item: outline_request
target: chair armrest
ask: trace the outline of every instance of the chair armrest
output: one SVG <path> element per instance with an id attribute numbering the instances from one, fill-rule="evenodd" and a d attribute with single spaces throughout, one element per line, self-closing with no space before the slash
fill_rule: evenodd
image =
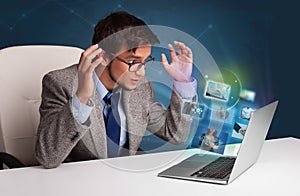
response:
<path id="1" fill-rule="evenodd" d="M 4 152 L 0 152 L 0 170 L 3 170 L 3 165 L 4 163 L 7 167 L 13 169 L 11 168 L 16 168 L 25 167 L 25 165 L 23 163 L 13 156 L 9 154 Z"/>

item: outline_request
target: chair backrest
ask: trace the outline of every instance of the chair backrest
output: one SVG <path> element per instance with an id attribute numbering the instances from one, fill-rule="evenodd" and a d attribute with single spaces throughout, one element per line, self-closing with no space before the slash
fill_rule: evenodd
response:
<path id="1" fill-rule="evenodd" d="M 81 54 L 83 50 L 77 47 L 44 45 L 29 45 L 25 46 L 18 46 L 10 47 L 0 50 L 0 90 L 1 94 L 0 99 L 0 151 L 6 152 L 14 156 L 27 166 L 37 165 L 34 152 L 37 128 L 39 123 L 39 108 L 41 100 L 42 80 L 43 76 L 48 72 L 57 69 L 66 67 L 73 64 L 78 63 Z"/>

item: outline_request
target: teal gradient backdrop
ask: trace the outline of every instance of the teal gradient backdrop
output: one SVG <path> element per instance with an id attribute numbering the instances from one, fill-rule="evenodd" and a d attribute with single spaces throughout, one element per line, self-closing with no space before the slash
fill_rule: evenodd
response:
<path id="1" fill-rule="evenodd" d="M 94 27 L 97 22 L 111 12 L 124 10 L 141 18 L 148 24 L 168 26 L 186 32 L 195 38 L 205 46 L 220 67 L 228 69 L 238 75 L 244 88 L 256 91 L 256 101 L 260 104 L 267 103 L 275 99 L 279 99 L 280 103 L 268 136 L 270 138 L 293 136 L 300 138 L 300 131 L 298 131 L 298 116 L 296 112 L 300 111 L 298 100 L 298 75 L 296 69 L 299 65 L 299 33 L 297 17 L 297 1 L 290 0 L 279 3 L 269 0 L 237 1 L 233 0 L 225 1 L 206 0 L 192 1 L 162 1 L 158 0 L 146 1 L 129 0 L 117 1 L 100 1 L 93 0 L 89 1 L 79 0 L 36 0 L 20 1 L 13 0 L 1 2 L 0 11 L 0 49 L 15 45 L 38 44 L 52 44 L 77 46 L 81 48 L 86 48 L 90 45 Z"/>

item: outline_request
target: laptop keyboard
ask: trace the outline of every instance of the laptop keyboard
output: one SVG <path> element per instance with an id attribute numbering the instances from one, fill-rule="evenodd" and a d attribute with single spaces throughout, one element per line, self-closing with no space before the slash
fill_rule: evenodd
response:
<path id="1" fill-rule="evenodd" d="M 218 179 L 222 179 L 226 177 L 227 175 L 231 173 L 235 160 L 235 158 L 233 157 L 220 157 L 215 160 L 191 175 L 191 176 L 198 177 L 213 178 Z"/>

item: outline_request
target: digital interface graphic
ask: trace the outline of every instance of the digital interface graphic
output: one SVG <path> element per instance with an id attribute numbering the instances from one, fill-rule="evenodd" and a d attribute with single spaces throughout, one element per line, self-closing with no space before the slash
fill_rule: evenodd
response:
<path id="1" fill-rule="evenodd" d="M 217 82 L 214 80 L 210 80 L 213 76 L 205 78 L 199 82 L 203 82 L 199 86 L 203 87 L 204 91 L 198 90 L 204 94 L 202 98 L 200 93 L 199 105 L 204 105 L 205 107 L 201 109 L 205 111 L 202 115 L 198 125 L 197 131 L 192 139 L 191 147 L 208 151 L 212 151 L 220 154 L 224 153 L 224 147 L 227 144 L 241 143 L 247 130 L 247 126 L 251 117 L 253 111 L 255 111 L 259 106 L 255 99 L 256 92 L 242 88 L 243 78 L 241 78 L 231 70 L 225 69 L 221 69 L 224 82 Z M 214 138 L 211 143 L 207 142 L 209 137 L 205 134 L 209 129 L 217 130 L 214 134 Z M 207 144 L 216 144 L 213 149 Z"/>
<path id="2" fill-rule="evenodd" d="M 247 125 L 246 124 L 236 123 L 235 121 L 232 133 L 232 137 L 237 138 L 242 140 L 245 134 L 247 127 Z"/>
<path id="3" fill-rule="evenodd" d="M 255 96 L 256 93 L 253 91 L 248 90 L 244 89 L 242 89 L 239 96 L 240 98 L 248 101 L 254 102 Z"/>
<path id="4" fill-rule="evenodd" d="M 193 77 L 197 79 L 197 90 L 198 98 L 197 103 L 185 102 L 182 110 L 182 114 L 189 115 L 195 120 L 192 129 L 193 133 L 190 139 L 190 143 L 188 148 L 198 148 L 207 151 L 212 151 L 216 153 L 222 154 L 227 144 L 241 143 L 243 139 L 251 114 L 260 105 L 255 102 L 255 96 L 248 96 L 248 98 L 241 98 L 241 92 L 255 95 L 255 91 L 242 91 L 244 78 L 235 73 L 237 71 L 226 68 L 220 68 L 219 77 L 213 72 L 204 76 L 196 66 L 194 69 Z M 169 104 L 168 101 L 172 93 L 172 88 L 173 82 L 168 77 L 161 66 L 159 66 L 159 62 L 154 62 L 154 65 L 147 70 L 147 75 L 152 81 L 156 92 L 155 97 L 158 100 L 167 108 Z M 150 137 L 147 136 L 143 139 L 149 146 L 143 145 L 144 149 L 151 149 L 153 146 L 153 139 L 150 145 Z M 174 149 L 174 146 L 169 146 L 157 138 L 157 145 L 159 144 L 162 149 L 166 149 L 167 146 Z M 154 54 L 158 53 L 163 50 L 156 47 L 152 50 Z M 216 130 L 214 131 L 209 131 L 207 130 Z"/>
<path id="5" fill-rule="evenodd" d="M 217 153 L 222 154 L 224 151 L 225 147 L 227 143 L 228 138 L 228 134 L 223 132 L 221 133 L 217 130 L 209 128 L 202 132 L 199 138 L 198 146 L 197 146 L 198 148 L 203 150 Z"/>
<path id="6" fill-rule="evenodd" d="M 241 112 L 241 118 L 249 120 L 251 116 L 253 111 L 255 111 L 255 110 L 247 106 L 243 106 Z"/>
<path id="7" fill-rule="evenodd" d="M 229 99 L 231 89 L 230 85 L 213 81 L 207 81 L 207 82 L 204 95 L 206 98 L 210 98 L 219 100 L 227 102 Z"/>
<path id="8" fill-rule="evenodd" d="M 204 115 L 204 112 L 205 106 L 198 103 L 194 103 L 186 102 L 185 101 L 182 113 L 185 114 L 196 117 L 202 119 Z"/>

